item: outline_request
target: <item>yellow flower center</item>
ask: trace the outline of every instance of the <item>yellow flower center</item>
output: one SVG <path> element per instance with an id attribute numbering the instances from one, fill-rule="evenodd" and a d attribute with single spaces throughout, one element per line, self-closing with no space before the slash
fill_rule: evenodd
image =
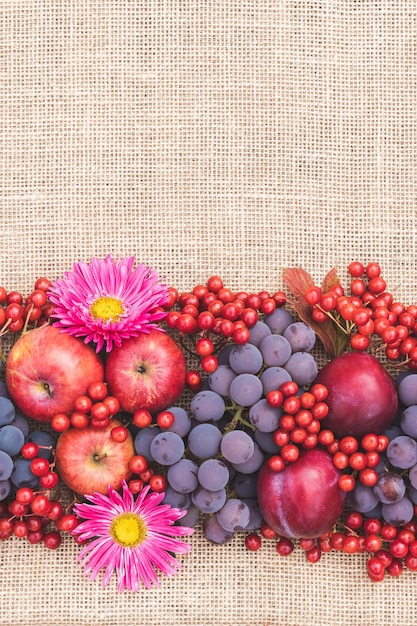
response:
<path id="1" fill-rule="evenodd" d="M 110 534 L 115 541 L 125 548 L 132 548 L 137 546 L 144 541 L 147 535 L 147 530 L 144 521 L 137 515 L 133 513 L 122 513 L 113 520 L 110 527 Z"/>
<path id="2" fill-rule="evenodd" d="M 100 319 L 105 322 L 109 320 L 113 321 L 118 321 L 124 312 L 123 306 L 119 300 L 115 298 L 108 296 L 104 296 L 96 299 L 90 307 L 90 311 L 92 315 L 95 319 Z"/>

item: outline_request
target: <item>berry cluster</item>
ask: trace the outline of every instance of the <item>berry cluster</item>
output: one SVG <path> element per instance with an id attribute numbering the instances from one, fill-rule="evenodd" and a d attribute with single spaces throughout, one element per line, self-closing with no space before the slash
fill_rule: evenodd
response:
<path id="1" fill-rule="evenodd" d="M 325 445 L 323 434 L 331 431 L 322 431 L 320 421 L 325 418 L 328 412 L 328 407 L 325 401 L 328 394 L 327 388 L 321 384 L 315 384 L 306 392 L 293 381 L 286 381 L 278 389 L 269 391 L 266 395 L 266 401 L 272 407 L 282 409 L 283 413 L 279 419 L 279 425 L 272 435 L 274 442 L 280 449 L 279 453 L 269 457 L 267 462 L 271 470 L 275 472 L 283 471 L 287 463 L 296 461 L 299 457 L 300 449 L 314 449 L 318 444 Z"/>
<path id="2" fill-rule="evenodd" d="M 130 490 L 133 494 L 137 494 L 144 488 L 146 484 L 149 484 L 151 490 L 160 493 L 165 491 L 167 487 L 167 481 L 164 475 L 151 468 L 146 457 L 140 454 L 136 454 L 129 460 L 129 468 L 133 475 L 128 484 Z"/>
<path id="3" fill-rule="evenodd" d="M 344 332 L 348 335 L 351 348 L 358 351 L 365 351 L 372 346 L 372 339 L 378 339 L 378 349 L 383 349 L 386 356 L 390 361 L 406 362 L 411 369 L 417 369 L 417 305 L 406 306 L 394 300 L 393 295 L 386 290 L 386 282 L 381 275 L 381 269 L 379 264 L 372 262 L 365 267 L 361 262 L 353 262 L 347 267 L 351 278 L 349 286 L 350 293 L 346 293 L 339 281 L 326 292 L 316 285 L 309 287 L 303 294 L 305 300 L 311 308 L 311 317 L 313 321 L 320 324 L 330 319 Z"/>
<path id="4" fill-rule="evenodd" d="M 373 487 L 377 484 L 380 471 L 378 471 L 381 460 L 381 454 L 387 449 L 389 442 L 388 437 L 384 434 L 377 435 L 372 433 L 365 434 L 360 442 L 354 437 L 349 435 L 344 437 L 339 441 L 335 439 L 327 445 L 327 449 L 333 456 L 333 462 L 336 468 L 347 471 L 342 474 L 338 482 L 339 486 L 343 491 L 350 492 L 354 490 L 356 483 L 356 477 L 365 487 Z M 327 431 L 326 436 L 329 440 L 333 437 L 331 431 Z"/>
<path id="5" fill-rule="evenodd" d="M 71 414 L 59 413 L 53 416 L 51 423 L 52 428 L 57 432 L 62 432 L 69 429 L 71 426 L 78 429 L 83 429 L 90 425 L 91 427 L 100 429 L 108 427 L 111 422 L 111 418 L 119 412 L 120 406 L 119 400 L 115 397 L 108 394 L 108 389 L 106 383 L 100 381 L 89 384 L 87 391 L 87 395 L 82 395 L 77 398 L 74 403 L 74 409 Z M 119 427 L 115 427 L 115 433 L 111 435 L 117 440 L 124 441 L 128 435 Z"/>
<path id="6" fill-rule="evenodd" d="M 181 335 L 194 335 L 199 334 L 200 338 L 195 347 L 197 355 L 201 358 L 201 367 L 204 372 L 210 373 L 216 370 L 218 361 L 214 353 L 221 342 L 230 338 L 235 344 L 245 344 L 249 339 L 249 331 L 257 322 L 260 314 L 269 315 L 278 307 L 282 307 L 286 301 L 286 295 L 281 291 L 271 294 L 265 290 L 257 293 L 250 293 L 243 291 L 234 293 L 231 289 L 225 287 L 222 279 L 217 276 L 211 276 L 205 284 L 196 285 L 191 292 L 178 293 L 176 289 L 170 287 L 170 295 L 166 307 L 169 311 L 166 317 L 166 322 L 169 328 L 177 330 Z M 193 390 L 197 389 L 201 381 L 197 372 L 193 371 L 188 374 L 187 383 Z"/>
<path id="7" fill-rule="evenodd" d="M 260 527 L 259 532 L 251 532 L 245 536 L 245 546 L 250 551 L 258 551 L 262 545 L 262 539 L 275 540 L 275 550 L 281 556 L 288 556 L 292 553 L 297 545 L 304 551 L 307 561 L 314 563 L 318 562 L 324 553 L 335 551 L 347 554 L 368 554 L 367 571 L 369 578 L 375 582 L 382 581 L 387 574 L 394 577 L 400 575 L 405 568 L 412 571 L 417 571 L 417 524 L 413 521 L 400 528 L 396 527 L 377 518 L 364 518 L 362 514 L 355 511 L 351 511 L 345 515 L 344 523 L 337 524 L 334 528 L 317 538 L 309 538 L 289 539 L 285 537 L 279 537 L 274 530 L 264 523 Z"/>
<path id="8" fill-rule="evenodd" d="M 344 471 L 339 480 L 339 486 L 343 491 L 350 492 L 355 488 L 356 478 L 365 486 L 372 487 L 377 484 L 379 474 L 375 469 L 380 463 L 382 454 L 389 444 L 388 436 L 368 433 L 359 441 L 354 437 L 349 435 L 338 440 L 330 429 L 322 428 L 321 421 L 328 415 L 328 406 L 325 401 L 328 394 L 327 388 L 322 384 L 316 383 L 306 392 L 291 380 L 282 384 L 279 389 L 268 392 L 265 397 L 269 405 L 276 408 L 280 407 L 284 411 L 279 420 L 279 426 L 273 433 L 273 440 L 280 449 L 279 453 L 269 457 L 267 463 L 272 471 L 279 472 L 285 469 L 286 464 L 298 460 L 301 449 L 313 449 L 319 445 L 331 454 L 335 467 Z"/>
<path id="9" fill-rule="evenodd" d="M 13 496 L 0 502 L 0 540 L 6 540 L 12 536 L 27 539 L 31 544 L 40 543 L 51 549 L 57 549 L 62 542 L 61 532 L 70 532 L 78 525 L 78 518 L 70 512 L 71 504 L 64 510 L 60 493 L 59 477 L 55 470 L 54 453 L 53 447 L 40 445 L 33 441 L 27 440 L 21 448 L 21 455 L 15 462 L 15 468 L 12 479 L 15 488 Z"/>
<path id="10" fill-rule="evenodd" d="M 48 322 L 53 312 L 53 304 L 48 300 L 47 293 L 51 283 L 47 278 L 41 277 L 35 282 L 33 291 L 25 299 L 19 291 L 12 291 L 8 292 L 4 287 L 0 287 L 0 337 L 9 332 L 17 333 L 32 325 L 40 326 Z"/>

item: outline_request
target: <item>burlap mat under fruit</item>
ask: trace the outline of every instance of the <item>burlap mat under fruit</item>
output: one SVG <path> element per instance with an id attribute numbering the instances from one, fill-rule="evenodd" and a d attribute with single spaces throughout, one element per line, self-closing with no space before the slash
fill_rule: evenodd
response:
<path id="1" fill-rule="evenodd" d="M 335 264 L 343 271 L 351 260 L 380 261 L 390 289 L 404 303 L 417 302 L 416 278 L 417 118 L 416 48 L 417 2 L 404 0 L 1 0 L 2 106 L 1 284 L 27 292 L 40 275 L 56 278 L 76 261 L 110 253 L 130 255 L 157 268 L 168 282 L 185 291 L 217 272 L 231 288 L 253 290 L 282 288 L 281 267 L 301 264 L 319 279 Z M 9 626 L 116 626 L 136 624 L 161 626 L 410 626 L 415 612 L 417 575 L 409 573 L 376 585 L 367 580 L 364 556 L 325 554 L 317 565 L 308 564 L 299 549 L 289 558 L 278 557 L 271 542 L 256 554 L 245 551 L 241 536 L 225 547 L 211 546 L 197 532 L 190 555 L 183 558 L 184 570 L 172 579 L 161 577 L 161 589 L 119 595 L 114 584 L 106 589 L 85 579 L 75 560 L 79 550 L 69 538 L 56 553 L 16 538 L 0 544 L 0 623 Z"/>

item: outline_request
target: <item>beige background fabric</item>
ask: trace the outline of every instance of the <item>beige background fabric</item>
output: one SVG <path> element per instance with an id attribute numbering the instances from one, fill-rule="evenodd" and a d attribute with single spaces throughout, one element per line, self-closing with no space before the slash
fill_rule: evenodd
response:
<path id="1" fill-rule="evenodd" d="M 109 254 L 132 255 L 156 268 L 169 283 L 184 291 L 217 272 L 231 288 L 253 290 L 282 288 L 281 272 L 284 266 L 302 265 L 319 280 L 335 264 L 343 273 L 350 260 L 380 261 L 391 292 L 407 304 L 416 302 L 417 92 L 416 73 L 417 2 L 403 0 L 0 0 L 1 48 L 1 188 L 0 283 L 27 293 L 38 276 L 56 278 L 76 261 Z M 364 556 L 326 555 L 316 565 L 308 564 L 299 550 L 286 560 L 277 556 L 271 543 L 255 554 L 244 551 L 242 536 L 222 548 L 207 544 L 198 531 L 191 554 L 182 558 L 184 569 L 173 579 L 161 578 L 161 589 L 118 595 L 115 584 L 103 591 L 99 582 L 88 582 L 74 561 L 79 550 L 69 539 L 57 553 L 15 539 L 0 545 L 0 625 L 117 626 L 136 623 L 157 626 L 410 626 L 415 612 L 417 574 L 407 573 L 378 585 L 367 581 Z"/>

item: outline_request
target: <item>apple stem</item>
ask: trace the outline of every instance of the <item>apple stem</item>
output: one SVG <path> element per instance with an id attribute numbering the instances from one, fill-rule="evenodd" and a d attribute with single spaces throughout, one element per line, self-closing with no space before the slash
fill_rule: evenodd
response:
<path id="1" fill-rule="evenodd" d="M 48 383 L 46 382 L 44 382 L 43 386 L 45 390 L 50 398 L 52 397 L 52 392 L 50 387 Z"/>
<path id="2" fill-rule="evenodd" d="M 95 462 L 98 462 L 106 458 L 108 456 L 105 454 L 95 454 L 94 457 L 93 456 Z"/>

